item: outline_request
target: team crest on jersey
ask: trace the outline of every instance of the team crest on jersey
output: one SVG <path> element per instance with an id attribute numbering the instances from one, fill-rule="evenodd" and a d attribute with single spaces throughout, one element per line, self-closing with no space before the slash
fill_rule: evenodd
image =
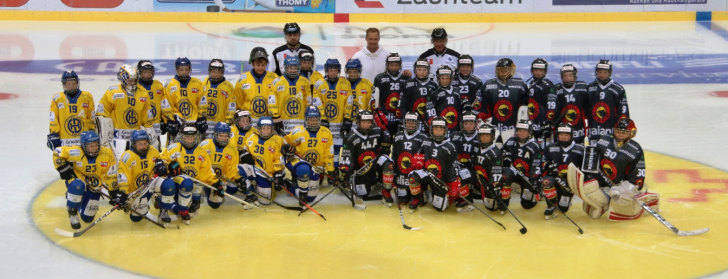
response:
<path id="1" fill-rule="evenodd" d="M 266 164 L 264 158 L 260 156 L 254 156 L 254 159 L 256 163 L 256 165 L 260 166 L 261 169 L 266 169 Z"/>
<path id="2" fill-rule="evenodd" d="M 548 110 L 546 115 L 547 117 L 548 118 L 546 119 L 553 120 L 555 115 L 554 111 L 550 110 Z"/>
<path id="3" fill-rule="evenodd" d="M 136 111 L 132 108 L 128 108 L 124 113 L 124 120 L 127 125 L 131 127 L 136 127 L 138 122 L 138 115 Z"/>
<path id="4" fill-rule="evenodd" d="M 602 123 L 606 122 L 609 118 L 611 114 L 609 106 L 604 102 L 598 102 L 593 108 L 592 113 L 593 117 L 598 123 Z"/>
<path id="5" fill-rule="evenodd" d="M 412 171 L 412 160 L 413 156 L 411 153 L 407 152 L 402 152 L 399 156 L 397 160 L 399 166 L 400 172 L 406 174 Z"/>
<path id="6" fill-rule="evenodd" d="M 72 136 L 76 137 L 80 135 L 83 129 L 83 125 L 82 120 L 75 116 L 69 116 L 66 121 L 64 126 L 68 134 Z"/>
<path id="7" fill-rule="evenodd" d="M 537 103 L 535 99 L 529 98 L 528 105 L 528 110 L 529 118 L 530 120 L 534 120 L 538 115 L 540 111 L 540 107 L 538 103 Z"/>
<path id="8" fill-rule="evenodd" d="M 372 160 L 376 155 L 373 151 L 366 151 L 359 155 L 358 160 L 359 165 L 362 166 Z"/>
<path id="9" fill-rule="evenodd" d="M 494 107 L 496 111 L 495 111 L 494 115 L 499 121 L 504 122 L 511 117 L 513 111 L 513 107 L 510 101 L 508 100 L 501 100 L 497 102 L 496 103 Z"/>
<path id="10" fill-rule="evenodd" d="M 513 166 L 517 169 L 523 174 L 528 175 L 530 172 L 530 165 L 524 161 L 525 160 L 518 158 L 520 159 L 516 159 L 513 163 Z"/>
<path id="11" fill-rule="evenodd" d="M 600 162 L 601 167 L 602 165 L 602 170 L 605 175 L 611 180 L 617 179 L 616 178 L 617 174 L 617 170 L 615 164 L 611 161 L 607 159 L 602 159 Z"/>
<path id="12" fill-rule="evenodd" d="M 432 173 L 438 178 L 442 178 L 442 174 L 441 169 L 442 169 L 441 165 L 439 161 L 435 159 L 430 159 L 425 162 L 425 165 L 428 171 Z"/>
<path id="13" fill-rule="evenodd" d="M 324 115 L 325 114 L 327 118 L 332 119 L 337 117 L 338 115 L 338 107 L 335 101 L 328 101 L 325 107 Z"/>
<path id="14" fill-rule="evenodd" d="M 443 116 L 446 120 L 448 129 L 453 129 L 457 127 L 458 121 L 458 114 L 457 110 L 453 107 L 447 107 L 442 111 L 441 116 Z"/>
<path id="15" fill-rule="evenodd" d="M 319 153 L 315 150 L 312 149 L 304 153 L 302 157 L 307 161 L 314 164 L 318 162 L 320 157 Z"/>
<path id="16" fill-rule="evenodd" d="M 415 103 L 414 106 L 415 109 L 418 114 L 423 115 L 425 114 L 427 99 L 425 98 L 418 98 Z"/>
<path id="17" fill-rule="evenodd" d="M 194 167 L 187 166 L 189 167 L 185 167 L 182 169 L 182 173 L 192 177 L 197 177 L 197 172 Z"/>
<path id="18" fill-rule="evenodd" d="M 150 176 L 148 171 L 145 170 L 136 176 L 135 181 L 136 185 L 140 187 L 141 186 L 145 184 L 150 180 Z"/>
<path id="19" fill-rule="evenodd" d="M 468 162 L 471 158 L 470 154 L 459 154 L 458 157 L 458 161 L 462 163 L 464 163 Z"/>
<path id="20" fill-rule="evenodd" d="M 186 100 L 188 99 L 181 99 L 178 105 L 178 109 L 185 119 L 186 119 L 190 118 L 192 110 L 191 104 Z"/>
<path id="21" fill-rule="evenodd" d="M 557 168 L 559 176 L 563 178 L 566 178 L 568 173 L 568 165 L 566 164 L 562 164 L 564 165 L 559 165 Z"/>
<path id="22" fill-rule="evenodd" d="M 213 117 L 216 115 L 217 115 L 219 108 L 218 104 L 215 99 L 210 99 L 209 104 L 208 102 L 207 116 L 212 118 Z"/>
<path id="23" fill-rule="evenodd" d="M 579 108 L 575 105 L 569 104 L 561 111 L 566 113 L 564 113 L 564 118 L 566 122 L 570 124 L 574 127 L 580 122 L 581 118 L 581 112 Z"/>
<path id="24" fill-rule="evenodd" d="M 95 188 L 99 186 L 100 184 L 100 178 L 97 176 L 93 174 L 86 174 L 84 179 L 86 183 L 86 185 L 90 186 L 93 188 Z"/>
<path id="25" fill-rule="evenodd" d="M 296 98 L 290 98 L 286 103 L 286 108 L 285 112 L 289 118 L 297 118 L 301 110 L 301 105 L 300 101 Z"/>
<path id="26" fill-rule="evenodd" d="M 483 166 L 477 165 L 473 167 L 475 168 L 474 169 L 478 178 L 484 178 L 486 181 L 490 179 L 489 178 L 487 171 L 482 167 Z M 480 182 L 479 180 L 478 182 Z"/>
<path id="27" fill-rule="evenodd" d="M 400 96 L 399 93 L 395 92 L 386 97 L 386 109 L 390 112 L 396 112 L 397 109 L 399 105 L 399 101 Z"/>

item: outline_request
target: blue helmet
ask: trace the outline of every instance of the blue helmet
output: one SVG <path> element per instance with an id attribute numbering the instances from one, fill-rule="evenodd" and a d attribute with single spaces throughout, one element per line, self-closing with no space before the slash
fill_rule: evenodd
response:
<path id="1" fill-rule="evenodd" d="M 285 58 L 284 63 L 285 73 L 287 77 L 291 79 L 295 79 L 299 77 L 300 71 L 300 61 L 298 57 L 293 55 L 290 55 Z M 287 70 L 291 67 L 295 67 L 295 71 L 291 72 Z"/>
<path id="2" fill-rule="evenodd" d="M 321 121 L 321 114 L 320 112 L 316 106 L 308 106 L 305 111 L 305 119 L 304 126 L 307 130 L 312 132 L 316 132 L 319 130 Z"/>
<path id="3" fill-rule="evenodd" d="M 191 64 L 190 60 L 186 57 L 180 57 L 176 59 L 175 64 L 175 69 L 177 69 L 181 66 L 189 66 L 191 70 Z"/>
<path id="4" fill-rule="evenodd" d="M 274 123 L 272 118 L 268 116 L 263 117 L 259 118 L 258 124 L 259 136 L 264 139 L 269 139 L 273 134 L 273 129 Z M 266 127 L 264 126 L 269 126 L 270 128 L 270 132 L 266 134 L 263 134 L 263 127 Z"/>
<path id="5" fill-rule="evenodd" d="M 361 61 L 358 59 L 354 58 L 348 60 L 345 66 L 347 79 L 351 81 L 355 81 L 359 79 L 361 77 L 362 67 Z M 359 74 L 355 77 L 349 75 L 349 69 L 353 69 L 357 70 Z"/>
<path id="6" fill-rule="evenodd" d="M 330 82 L 334 82 L 339 79 L 338 74 L 334 77 L 329 77 L 328 74 L 328 69 L 336 69 L 340 74 L 341 69 L 341 65 L 338 60 L 339 59 L 333 58 L 329 58 L 331 59 L 327 59 L 324 65 L 325 75 L 326 79 Z"/>
<path id="7" fill-rule="evenodd" d="M 80 141 L 82 149 L 84 152 L 84 154 L 90 158 L 94 158 L 98 155 L 101 148 L 100 143 L 100 138 L 96 132 L 92 131 L 87 131 L 82 133 L 80 137 Z M 95 142 L 98 144 L 98 149 L 94 152 L 89 152 L 87 148 L 87 144 Z"/>
<path id="8" fill-rule="evenodd" d="M 69 94 L 75 94 L 79 89 L 80 91 L 80 81 L 78 75 L 74 72 L 76 71 L 65 71 L 62 75 L 61 82 L 62 80 L 62 84 L 64 91 L 64 93 Z M 66 89 L 66 82 L 70 80 L 76 80 L 78 85 L 76 90 L 70 90 Z"/>
<path id="9" fill-rule="evenodd" d="M 146 131 L 142 130 L 136 130 L 132 132 L 130 140 L 130 150 L 141 156 L 145 156 L 149 150 L 148 146 L 146 149 L 142 150 L 137 150 L 136 147 L 136 142 L 140 141 L 141 140 L 146 140 L 148 144 L 149 142 L 149 136 Z"/>
<path id="10" fill-rule="evenodd" d="M 216 146 L 220 147 L 224 147 L 228 145 L 229 139 L 231 135 L 231 129 L 229 125 L 224 122 L 219 122 L 214 126 L 213 141 Z M 229 137 L 225 140 L 221 140 L 217 137 L 221 135 L 226 135 Z"/>

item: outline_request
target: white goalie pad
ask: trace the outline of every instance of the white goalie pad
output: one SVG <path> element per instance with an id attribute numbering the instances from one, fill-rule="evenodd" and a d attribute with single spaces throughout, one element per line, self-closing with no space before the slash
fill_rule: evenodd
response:
<path id="1" fill-rule="evenodd" d="M 518 110 L 518 118 L 516 118 L 520 121 L 521 120 L 529 120 L 528 107 L 529 106 L 520 106 Z"/>
<path id="2" fill-rule="evenodd" d="M 610 201 L 610 197 L 600 188 L 596 179 L 594 179 L 584 182 L 584 174 L 572 163 L 570 163 L 568 169 L 568 174 L 567 179 L 569 186 L 575 194 L 579 196 L 587 204 L 596 208 L 602 208 L 608 205 Z"/>
<path id="3" fill-rule="evenodd" d="M 114 126 L 112 118 L 101 116 L 96 116 L 95 118 L 96 126 L 95 130 L 97 134 L 98 134 L 100 138 L 100 142 L 101 146 L 109 147 L 112 148 L 111 142 L 114 137 Z"/>
<path id="4" fill-rule="evenodd" d="M 611 211 L 609 215 L 609 221 L 620 221 L 635 220 L 642 216 L 644 210 L 640 203 L 644 203 L 651 207 L 653 210 L 658 211 L 659 207 L 658 205 L 659 201 L 659 194 L 646 192 L 641 192 L 633 197 L 628 198 L 620 196 L 617 198 L 613 198 L 611 202 Z"/>
<path id="5" fill-rule="evenodd" d="M 149 136 L 149 145 L 154 146 L 157 150 L 161 150 L 160 148 L 159 135 L 154 128 L 143 128 L 145 131 Z"/>
<path id="6" fill-rule="evenodd" d="M 500 135 L 503 143 L 505 143 L 509 138 L 513 137 L 515 133 L 515 129 L 511 129 L 507 130 L 500 132 Z M 498 136 L 498 132 L 496 132 L 496 139 Z"/>

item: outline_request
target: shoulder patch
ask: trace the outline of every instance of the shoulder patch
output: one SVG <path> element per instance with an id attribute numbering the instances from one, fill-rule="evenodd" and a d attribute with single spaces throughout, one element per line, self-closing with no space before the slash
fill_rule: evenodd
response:
<path id="1" fill-rule="evenodd" d="M 126 151 L 123 155 L 121 160 L 123 163 L 127 163 L 131 155 L 129 152 L 130 151 Z"/>
<path id="2" fill-rule="evenodd" d="M 124 93 L 114 93 L 112 97 L 112 99 L 118 99 L 126 97 L 124 95 Z"/>
<path id="3" fill-rule="evenodd" d="M 111 91 L 119 89 L 118 85 L 113 85 L 115 86 L 111 86 L 106 90 Z"/>
<path id="4" fill-rule="evenodd" d="M 69 150 L 70 157 L 71 156 L 80 156 L 81 154 L 81 150 L 79 149 L 73 149 Z"/>

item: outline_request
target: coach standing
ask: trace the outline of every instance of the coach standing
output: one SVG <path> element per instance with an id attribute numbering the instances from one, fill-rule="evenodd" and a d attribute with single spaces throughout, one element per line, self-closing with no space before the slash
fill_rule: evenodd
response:
<path id="1" fill-rule="evenodd" d="M 269 72 L 275 72 L 278 76 L 282 76 L 281 69 L 284 69 L 284 58 L 290 55 L 297 56 L 300 49 L 307 49 L 313 54 L 314 52 L 312 48 L 304 44 L 300 44 L 301 30 L 298 24 L 294 22 L 295 23 L 286 23 L 284 26 L 283 31 L 285 35 L 286 44 L 275 49 L 271 54 L 273 63 L 269 63 Z"/>

